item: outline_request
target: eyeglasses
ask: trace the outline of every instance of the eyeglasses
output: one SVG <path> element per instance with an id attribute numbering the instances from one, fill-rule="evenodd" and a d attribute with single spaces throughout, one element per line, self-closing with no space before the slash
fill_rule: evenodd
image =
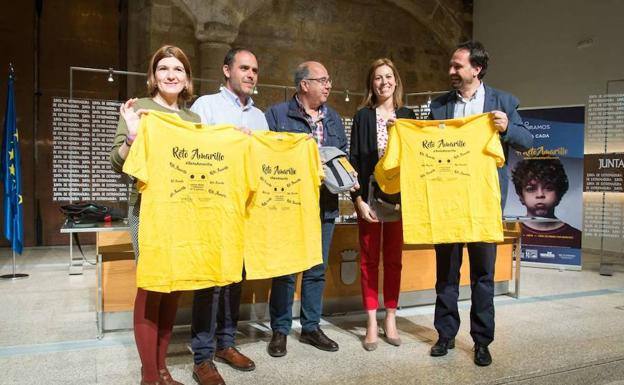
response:
<path id="1" fill-rule="evenodd" d="M 332 79 L 328 77 L 323 77 L 319 78 L 307 78 L 303 80 L 312 80 L 317 81 L 323 86 L 332 85 Z"/>

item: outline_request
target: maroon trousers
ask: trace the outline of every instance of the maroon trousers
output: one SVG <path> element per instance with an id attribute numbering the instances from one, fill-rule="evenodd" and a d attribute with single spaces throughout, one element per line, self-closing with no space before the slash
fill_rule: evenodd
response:
<path id="1" fill-rule="evenodd" d="M 178 305 L 179 292 L 161 293 L 138 288 L 134 308 L 134 330 L 135 340 L 141 361 L 143 381 L 154 382 L 159 380 L 159 370 L 166 369 L 166 356 Z"/>

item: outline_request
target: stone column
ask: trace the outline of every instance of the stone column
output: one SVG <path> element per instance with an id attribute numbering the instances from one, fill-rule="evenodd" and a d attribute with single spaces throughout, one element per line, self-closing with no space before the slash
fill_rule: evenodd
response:
<path id="1" fill-rule="evenodd" d="M 199 56 L 200 66 L 200 71 L 195 75 L 205 79 L 223 80 L 223 75 L 222 68 L 223 64 L 223 60 L 226 54 L 231 47 L 230 43 L 226 42 L 204 41 L 199 43 L 200 58 Z M 217 92 L 219 84 L 205 82 L 201 82 L 201 94 L 209 94 Z"/>
<path id="2" fill-rule="evenodd" d="M 207 79 L 221 81 L 223 77 L 222 66 L 225 55 L 238 35 L 239 27 L 242 22 L 260 8 L 269 4 L 271 0 L 235 0 L 223 1 L 187 0 L 171 0 L 171 2 L 188 15 L 194 24 L 196 38 L 199 42 L 200 70 L 195 76 Z M 219 84 L 209 83 L 201 83 L 201 94 L 216 92 Z"/>

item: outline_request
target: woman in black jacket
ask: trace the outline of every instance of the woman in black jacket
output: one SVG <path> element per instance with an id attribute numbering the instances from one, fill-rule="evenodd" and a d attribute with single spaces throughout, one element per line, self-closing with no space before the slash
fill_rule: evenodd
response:
<path id="1" fill-rule="evenodd" d="M 403 89 L 401 79 L 392 61 L 386 58 L 376 59 L 371 65 L 367 79 L 366 92 L 360 110 L 355 114 L 351 131 L 350 154 L 350 161 L 358 173 L 358 177 L 361 188 L 351 195 L 358 215 L 358 222 L 361 262 L 360 266 L 363 303 L 368 315 L 366 335 L 363 342 L 364 348 L 369 351 L 375 350 L 377 346 L 378 330 L 376 314 L 378 306 L 378 282 L 380 250 L 383 246 L 384 282 L 383 292 L 386 315 L 384 322 L 384 329 L 386 341 L 398 347 L 401 343 L 396 326 L 396 312 L 400 288 L 402 244 L 402 221 L 386 222 L 380 221 L 367 202 L 370 177 L 373 173 L 375 165 L 385 152 L 388 138 L 388 121 L 392 122 L 397 118 L 415 118 L 414 112 L 403 107 Z"/>

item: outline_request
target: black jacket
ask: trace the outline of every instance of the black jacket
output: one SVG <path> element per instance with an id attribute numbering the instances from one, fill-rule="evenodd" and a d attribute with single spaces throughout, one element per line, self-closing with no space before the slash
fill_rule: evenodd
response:
<path id="1" fill-rule="evenodd" d="M 358 180 L 361 188 L 355 192 L 351 193 L 351 197 L 353 201 L 360 195 L 365 202 L 368 197 L 368 188 L 369 180 L 379 159 L 377 137 L 377 133 L 376 112 L 374 108 L 365 107 L 357 111 L 353 119 L 351 134 L 349 157 L 350 162 L 358 173 Z M 415 119 L 416 117 L 413 111 L 404 107 L 402 107 L 395 111 L 397 118 L 404 118 Z"/>

